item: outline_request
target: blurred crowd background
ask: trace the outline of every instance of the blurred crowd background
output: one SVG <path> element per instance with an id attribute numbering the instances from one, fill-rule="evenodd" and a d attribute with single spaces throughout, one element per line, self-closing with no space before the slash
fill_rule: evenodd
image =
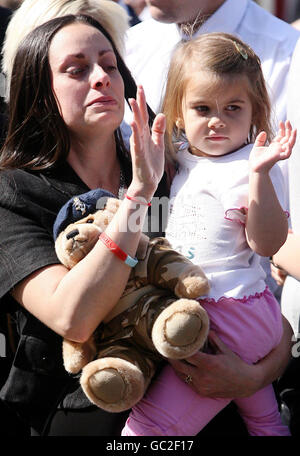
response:
<path id="1" fill-rule="evenodd" d="M 296 22 L 299 18 L 299 23 L 294 24 L 300 28 L 300 0 L 255 0 L 258 4 L 273 14 L 289 23 Z M 122 4 L 126 7 L 132 8 L 137 16 L 140 20 L 144 20 L 148 16 L 147 11 L 144 0 L 112 0 Z M 13 10 L 17 8 L 22 2 L 22 0 L 0 0 L 0 6 L 12 9 Z"/>

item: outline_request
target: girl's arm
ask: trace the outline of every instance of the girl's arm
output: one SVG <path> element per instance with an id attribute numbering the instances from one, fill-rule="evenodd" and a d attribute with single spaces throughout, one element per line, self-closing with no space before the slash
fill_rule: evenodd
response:
<path id="1" fill-rule="evenodd" d="M 11 293 L 15 299 L 41 321 L 57 333 L 70 340 L 81 342 L 86 341 L 98 325 L 112 309 L 122 294 L 128 279 L 130 271 L 130 267 L 116 257 L 102 242 L 98 241 L 92 251 L 69 272 L 63 265 L 51 265 L 35 272 L 18 284 Z M 164 143 L 165 119 L 163 115 L 158 115 L 154 121 L 151 135 L 148 126 L 148 118 L 144 93 L 140 86 L 137 95 L 137 100 L 131 100 L 134 116 L 132 127 L 131 150 L 133 166 L 133 178 L 128 190 L 128 195 L 145 200 L 150 201 L 162 176 L 164 167 Z M 139 211 L 140 221 L 138 230 L 136 225 L 130 227 L 130 217 L 136 207 L 131 201 L 125 198 L 115 216 L 106 231 L 107 235 L 123 250 L 134 258 L 139 240 L 143 223 L 148 207 L 142 204 Z"/>
<path id="2" fill-rule="evenodd" d="M 246 234 L 248 243 L 251 249 L 262 256 L 271 256 L 278 251 L 285 241 L 288 233 L 288 225 L 286 216 L 278 200 L 270 177 L 269 172 L 276 162 L 289 158 L 296 139 L 296 131 L 292 130 L 289 120 L 285 124 L 281 122 L 279 128 L 279 132 L 277 136 L 268 147 L 265 146 L 266 138 L 266 132 L 261 132 L 257 137 L 249 158 L 249 204 L 246 222 Z"/>

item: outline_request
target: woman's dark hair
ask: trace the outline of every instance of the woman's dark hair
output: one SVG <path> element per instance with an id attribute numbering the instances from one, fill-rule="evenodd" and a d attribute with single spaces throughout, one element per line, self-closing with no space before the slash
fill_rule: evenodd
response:
<path id="1" fill-rule="evenodd" d="M 136 97 L 136 85 L 129 70 L 120 55 L 111 37 L 101 24 L 91 17 L 86 15 L 66 15 L 46 22 L 29 33 L 20 44 L 14 61 L 10 89 L 9 116 L 7 136 L 1 151 L 0 162 L 0 169 L 9 168 L 25 168 L 33 170 L 45 169 L 66 158 L 70 147 L 70 140 L 68 130 L 60 114 L 52 89 L 48 56 L 51 42 L 56 33 L 65 26 L 75 23 L 84 23 L 92 26 L 99 30 L 109 41 L 116 56 L 118 69 L 124 81 L 126 99 Z M 115 133 L 118 153 L 124 156 L 128 156 L 119 127 Z M 149 107 L 150 126 L 153 121 L 154 115 Z"/>

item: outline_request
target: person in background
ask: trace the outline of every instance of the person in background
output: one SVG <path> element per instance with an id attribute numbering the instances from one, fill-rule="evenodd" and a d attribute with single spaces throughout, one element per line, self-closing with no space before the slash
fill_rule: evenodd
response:
<path id="1" fill-rule="evenodd" d="M 119 5 L 123 7 L 129 16 L 130 20 L 130 26 L 133 26 L 137 24 L 149 17 L 148 10 L 146 6 L 145 0 L 112 0 L 119 4 Z"/>
<path id="2" fill-rule="evenodd" d="M 141 22 L 137 14 L 132 6 L 123 0 L 111 0 L 120 5 L 128 15 L 129 19 L 129 23 L 131 27 Z"/>
<path id="3" fill-rule="evenodd" d="M 274 16 L 251 0 L 195 0 L 191 2 L 183 2 L 179 0 L 145 0 L 152 18 L 141 23 L 127 31 L 126 48 L 126 62 L 138 84 L 143 84 L 149 105 L 155 111 L 160 109 L 166 82 L 166 76 L 172 52 L 176 44 L 182 39 L 189 39 L 205 33 L 216 32 L 224 32 L 236 35 L 246 43 L 251 46 L 262 62 L 263 73 L 268 86 L 273 110 L 275 111 L 275 125 L 279 125 L 277 121 L 286 119 L 286 83 L 292 54 L 300 33 L 287 23 Z"/>
<path id="4" fill-rule="evenodd" d="M 300 140 L 297 138 L 293 153 L 289 161 L 289 184 L 291 228 L 286 241 L 282 247 L 272 258 L 271 270 L 274 278 L 278 284 L 282 286 L 281 304 L 282 312 L 291 324 L 293 329 L 295 343 L 292 352 L 293 356 L 286 370 L 280 380 L 278 386 L 278 390 L 282 400 L 287 409 L 291 430 L 294 436 L 299 432 L 300 420 L 300 342 L 300 264 L 300 207 L 299 203 L 300 199 Z M 295 49 L 290 69 L 288 82 L 287 97 L 287 111 L 289 116 L 296 128 L 300 129 L 300 113 L 299 109 L 300 99 L 300 91 L 298 88 L 300 65 L 300 43 L 298 43 Z"/>
<path id="5" fill-rule="evenodd" d="M 299 157 L 300 149 L 300 141 L 298 137 L 296 142 L 294 152 L 289 163 L 289 186 L 291 227 L 287 240 L 281 249 L 272 258 L 272 266 L 273 274 L 279 284 L 283 286 L 281 301 L 282 311 L 291 324 L 293 328 L 295 336 L 299 337 L 300 331 L 300 265 L 299 261 L 300 253 L 300 185 L 299 181 L 300 171 L 300 161 Z M 300 92 L 297 88 L 300 66 L 300 41 L 296 46 L 290 68 L 288 83 L 287 98 L 287 108 L 289 117 L 295 126 L 300 128 L 300 114 L 299 110 Z"/>
<path id="6" fill-rule="evenodd" d="M 23 0 L 1 0 L 0 2 L 0 6 L 4 7 L 8 9 L 13 10 L 17 9 L 21 4 Z"/>

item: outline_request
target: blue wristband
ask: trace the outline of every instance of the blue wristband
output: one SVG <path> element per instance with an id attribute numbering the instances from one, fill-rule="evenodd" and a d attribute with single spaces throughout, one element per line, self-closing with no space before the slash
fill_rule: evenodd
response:
<path id="1" fill-rule="evenodd" d="M 127 253 L 127 256 L 125 260 L 125 263 L 129 266 L 133 268 L 137 265 L 138 261 L 137 258 L 134 258 L 130 256 Z"/>

